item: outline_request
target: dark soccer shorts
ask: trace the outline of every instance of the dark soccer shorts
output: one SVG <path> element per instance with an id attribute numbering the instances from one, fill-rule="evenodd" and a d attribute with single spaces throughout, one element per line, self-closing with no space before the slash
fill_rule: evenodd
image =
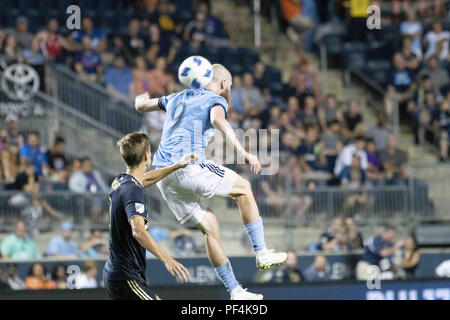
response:
<path id="1" fill-rule="evenodd" d="M 117 300 L 161 300 L 156 294 L 152 292 L 145 281 L 141 280 L 129 280 L 113 281 L 105 279 L 105 287 L 107 292 L 112 299 Z"/>

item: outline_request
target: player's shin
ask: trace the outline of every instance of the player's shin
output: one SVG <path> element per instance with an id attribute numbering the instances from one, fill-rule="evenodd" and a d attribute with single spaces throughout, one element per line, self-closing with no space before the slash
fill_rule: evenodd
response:
<path id="1" fill-rule="evenodd" d="M 246 231 L 250 239 L 252 245 L 255 252 L 257 252 L 266 248 L 266 246 L 264 238 L 264 229 L 262 219 L 260 216 L 258 219 L 254 221 L 244 225 Z"/>
<path id="2" fill-rule="evenodd" d="M 239 284 L 236 279 L 230 262 L 228 259 L 227 262 L 221 266 L 214 269 L 218 277 L 222 282 L 226 288 L 228 292 L 230 292 L 234 289 L 239 286 Z"/>

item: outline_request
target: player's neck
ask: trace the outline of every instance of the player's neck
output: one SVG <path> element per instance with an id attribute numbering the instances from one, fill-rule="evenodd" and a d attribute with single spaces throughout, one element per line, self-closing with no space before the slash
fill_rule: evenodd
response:
<path id="1" fill-rule="evenodd" d="M 126 174 L 127 172 L 127 174 L 132 176 L 142 184 L 143 184 L 144 178 L 144 174 L 146 170 L 145 165 L 140 165 L 140 166 L 132 168 L 127 168 Z"/>

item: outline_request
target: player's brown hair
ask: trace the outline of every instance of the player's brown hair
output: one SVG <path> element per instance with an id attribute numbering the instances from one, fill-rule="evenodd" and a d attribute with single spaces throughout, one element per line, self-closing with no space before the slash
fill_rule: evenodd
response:
<path id="1" fill-rule="evenodd" d="M 146 153 L 150 150 L 150 145 L 149 138 L 146 133 L 140 132 L 133 132 L 135 133 L 130 133 L 125 136 L 117 142 L 121 154 L 127 166 L 130 168 L 136 167 L 138 165 L 143 161 Z"/>

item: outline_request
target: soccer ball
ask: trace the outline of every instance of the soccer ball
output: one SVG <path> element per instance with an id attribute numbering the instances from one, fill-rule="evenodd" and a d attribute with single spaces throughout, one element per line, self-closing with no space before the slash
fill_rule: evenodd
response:
<path id="1" fill-rule="evenodd" d="M 189 88 L 193 88 L 197 89 L 204 88 L 209 84 L 212 79 L 213 75 L 213 71 L 211 63 L 205 58 L 200 56 L 191 56 L 183 61 L 179 68 L 178 73 L 178 78 L 180 83 Z"/>

